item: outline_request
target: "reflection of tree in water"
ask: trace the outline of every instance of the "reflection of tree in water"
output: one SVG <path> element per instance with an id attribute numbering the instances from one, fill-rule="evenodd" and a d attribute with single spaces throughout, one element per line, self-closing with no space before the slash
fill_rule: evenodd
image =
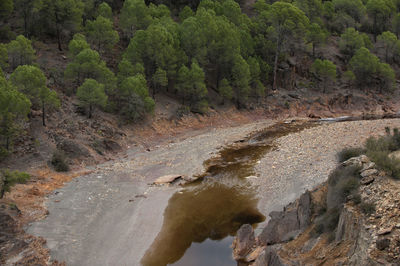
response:
<path id="1" fill-rule="evenodd" d="M 222 184 L 217 182 L 199 184 L 195 189 L 183 191 L 183 193 L 175 193 L 170 200 L 164 214 L 164 223 L 161 231 L 142 260 L 142 264 L 146 266 L 156 266 L 164 265 L 178 261 L 193 242 L 201 243 L 207 239 L 218 240 L 225 238 L 229 235 L 233 236 L 242 224 L 248 223 L 253 224 L 263 221 L 265 218 L 257 209 L 257 200 L 254 196 L 243 184 L 229 185 Z"/>

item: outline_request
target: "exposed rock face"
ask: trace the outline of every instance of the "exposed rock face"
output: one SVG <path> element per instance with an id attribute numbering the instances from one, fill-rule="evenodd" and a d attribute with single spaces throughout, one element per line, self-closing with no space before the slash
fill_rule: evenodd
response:
<path id="1" fill-rule="evenodd" d="M 249 255 L 250 252 L 255 244 L 255 240 L 254 231 L 251 225 L 249 224 L 246 224 L 242 225 L 237 233 L 237 235 L 234 240 L 232 246 L 234 259 L 239 261 L 244 260 L 246 260 L 246 256 Z"/>
<path id="2" fill-rule="evenodd" d="M 284 210 L 280 212 L 271 212 L 270 215 L 271 219 L 260 235 L 259 238 L 260 242 L 265 245 L 269 245 L 283 242 L 287 241 L 296 236 L 303 230 L 310 225 L 311 213 L 311 195 L 309 191 L 306 191 L 300 198 L 300 199 L 284 208 Z"/>
<path id="3" fill-rule="evenodd" d="M 272 266 L 284 266 L 288 264 L 284 264 L 281 259 L 274 247 L 268 246 L 265 250 L 257 259 L 253 265 L 256 266 L 267 266 L 265 265 Z"/>
<path id="4" fill-rule="evenodd" d="M 286 206 L 282 212 L 272 212 L 270 222 L 260 235 L 258 239 L 258 244 L 265 249 L 256 259 L 252 266 L 271 265 L 385 265 L 400 265 L 400 181 L 391 179 L 381 171 L 377 170 L 375 164 L 364 155 L 352 158 L 342 164 L 344 166 L 357 166 L 360 170 L 360 186 L 357 190 L 363 203 L 359 204 L 352 200 L 346 202 L 342 205 L 336 229 L 332 232 L 319 234 L 318 237 L 310 233 L 314 228 L 309 219 L 312 215 L 311 210 L 312 205 L 316 206 L 321 203 L 321 199 L 326 199 L 329 188 L 327 183 L 311 193 L 306 191 L 297 201 Z M 334 241 L 329 240 L 334 233 Z M 373 206 L 376 211 L 370 211 Z"/>

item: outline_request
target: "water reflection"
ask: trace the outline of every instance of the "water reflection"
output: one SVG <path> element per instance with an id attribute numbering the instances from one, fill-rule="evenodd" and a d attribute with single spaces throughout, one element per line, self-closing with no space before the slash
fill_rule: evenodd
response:
<path id="1" fill-rule="evenodd" d="M 265 218 L 257 209 L 257 200 L 251 192 L 247 181 L 235 179 L 231 179 L 225 184 L 219 181 L 209 179 L 200 185 L 177 193 L 171 198 L 164 214 L 164 223 L 161 231 L 142 260 L 142 264 L 146 266 L 157 266 L 171 264 L 179 260 L 185 253 L 192 243 L 201 243 L 207 239 L 216 240 L 220 240 L 229 236 L 233 236 L 241 225 L 246 223 L 255 224 L 263 221 Z M 203 265 L 212 265 L 207 263 L 207 258 L 204 258 Z"/>

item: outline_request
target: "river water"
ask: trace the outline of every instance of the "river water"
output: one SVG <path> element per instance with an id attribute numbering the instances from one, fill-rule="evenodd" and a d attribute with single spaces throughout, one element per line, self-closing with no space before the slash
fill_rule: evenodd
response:
<path id="1" fill-rule="evenodd" d="M 195 182 L 185 186 L 172 196 L 164 213 L 164 222 L 161 230 L 151 246 L 147 251 L 141 262 L 145 266 L 182 265 L 217 265 L 222 266 L 237 265 L 233 259 L 231 246 L 233 237 L 242 224 L 251 224 L 254 228 L 266 218 L 257 208 L 258 199 L 256 193 L 256 187 L 251 183 L 251 178 L 257 178 L 254 167 L 267 152 L 274 148 L 274 139 L 316 125 L 311 123 L 279 123 L 262 131 L 255 133 L 251 136 L 221 150 L 218 156 L 205 162 L 208 170 Z"/>

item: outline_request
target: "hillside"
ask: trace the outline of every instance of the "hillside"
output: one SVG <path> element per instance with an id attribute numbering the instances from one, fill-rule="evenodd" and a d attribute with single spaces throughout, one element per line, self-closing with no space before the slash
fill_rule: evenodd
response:
<path id="1" fill-rule="evenodd" d="M 228 133 L 230 128 L 240 127 L 240 132 L 250 133 L 254 123 L 306 120 L 317 121 L 321 118 L 348 116 L 354 121 L 400 117 L 400 0 L 394 0 L 280 0 L 198 0 L 194 1 L 146 0 L 1 0 L 0 8 L 0 228 L 8 228 L 0 236 L 0 245 L 7 246 L 4 257 L 10 258 L 24 250 L 31 255 L 22 258 L 26 263 L 50 264 L 44 239 L 27 235 L 24 230 L 27 225 L 48 216 L 45 198 L 75 177 L 90 175 L 97 167 L 134 158 L 140 153 L 158 153 L 160 148 L 173 143 L 183 143 L 195 151 L 200 151 L 189 140 L 207 133 L 222 130 L 225 138 L 233 138 Z M 161 166 L 155 162 L 146 171 L 151 172 Z M 220 146 L 227 144 L 218 136 Z"/>

